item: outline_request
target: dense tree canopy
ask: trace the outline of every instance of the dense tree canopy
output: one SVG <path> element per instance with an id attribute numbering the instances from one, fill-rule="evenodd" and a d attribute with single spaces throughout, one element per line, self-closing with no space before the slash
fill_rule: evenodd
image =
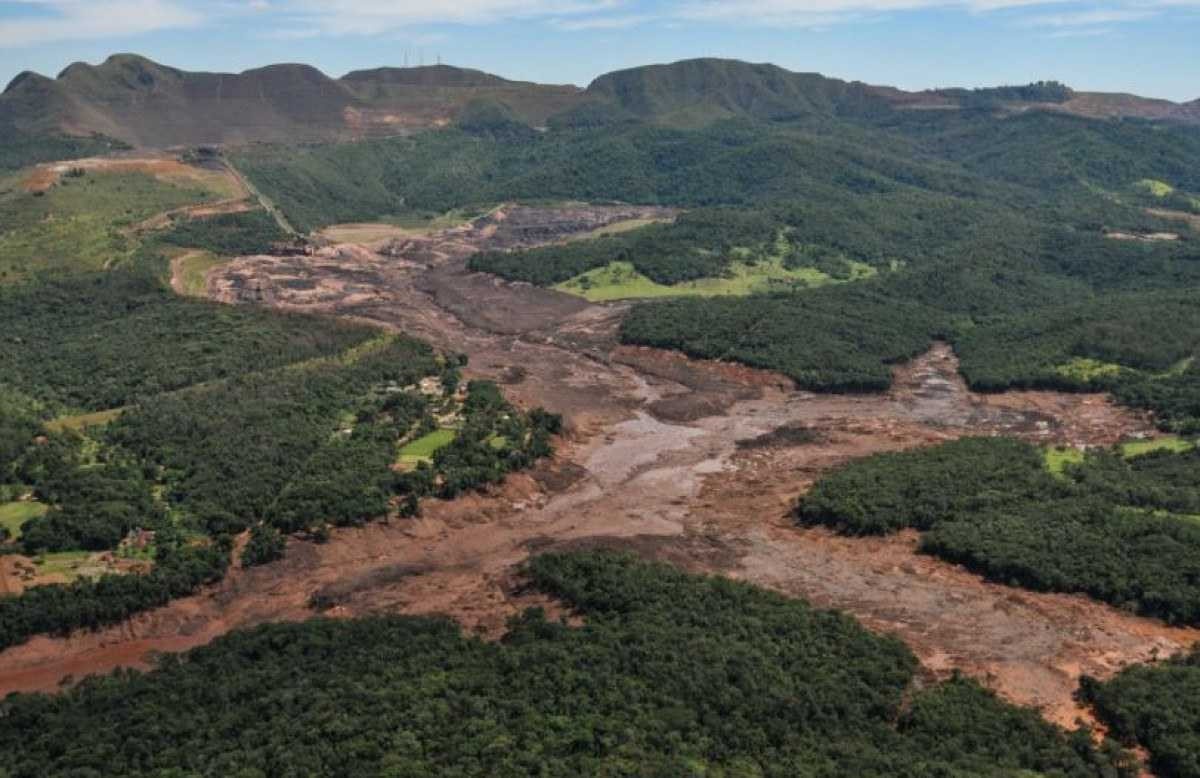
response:
<path id="1" fill-rule="evenodd" d="M 910 691 L 917 661 L 897 640 L 871 636 L 849 618 L 727 580 L 692 577 L 668 568 L 605 553 L 539 557 L 529 566 L 533 585 L 581 612 L 587 623 L 578 629 L 547 620 L 539 608 L 523 614 L 500 644 L 466 638 L 450 622 L 415 618 L 382 618 L 269 626 L 234 634 L 182 657 L 166 657 L 156 672 L 93 679 L 57 697 L 10 697 L 2 706 L 6 726 L 0 732 L 0 761 L 13 777 L 69 775 L 228 775 L 549 776 L 574 775 L 702 776 L 1011 776 L 1027 772 L 1062 778 L 1131 776 L 1126 759 L 1112 749 L 1096 750 L 1086 732 L 1070 735 L 1044 722 L 1036 712 L 1006 705 L 971 682 L 959 679 Z"/>
<path id="2" fill-rule="evenodd" d="M 1139 744 L 1150 750 L 1152 770 L 1161 778 L 1200 778 L 1200 650 L 1194 650 L 1189 654 L 1158 663 L 1127 668 L 1111 680 L 1102 683 L 1085 677 L 1082 684 L 1082 699 L 1094 706 L 1098 716 L 1115 737 L 1130 745 Z"/>
<path id="3" fill-rule="evenodd" d="M 280 228 L 271 214 L 261 208 L 242 213 L 223 214 L 199 219 L 183 219 L 176 221 L 167 231 L 156 237 L 163 242 L 179 246 L 206 250 L 219 255 L 232 256 L 269 253 L 274 244 L 287 240 L 290 236 Z"/>
<path id="4" fill-rule="evenodd" d="M 882 534 L 909 527 L 924 531 L 920 549 L 976 570 L 999 582 L 1040 590 L 1084 593 L 1104 601 L 1176 623 L 1200 624 L 1200 523 L 1194 515 L 1200 507 L 1200 453 L 1162 450 L 1128 460 L 1113 452 L 1093 452 L 1059 477 L 1049 471 L 1043 450 L 1009 439 L 967 439 L 920 451 L 878 455 L 852 463 L 818 482 L 798 506 L 797 516 L 802 523 L 827 525 L 847 534 Z"/>

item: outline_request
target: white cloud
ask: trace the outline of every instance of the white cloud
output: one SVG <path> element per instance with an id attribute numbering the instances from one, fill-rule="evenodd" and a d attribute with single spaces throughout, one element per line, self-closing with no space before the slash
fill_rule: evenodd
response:
<path id="1" fill-rule="evenodd" d="M 1084 28 L 1145 20 L 1158 14 L 1155 10 L 1131 8 L 1127 9 L 1103 9 L 1053 14 L 1039 14 L 1021 20 L 1020 25 L 1030 27 L 1069 28 Z"/>
<path id="2" fill-rule="evenodd" d="M 1048 34 L 1048 38 L 1079 38 L 1102 37 L 1112 35 L 1114 30 L 1107 27 L 1087 27 L 1083 28 L 1070 28 L 1058 29 Z"/>
<path id="3" fill-rule="evenodd" d="M 558 29 L 570 31 L 610 30 L 625 29 L 642 25 L 656 20 L 660 17 L 649 14 L 634 14 L 630 15 L 612 15 L 588 16 L 580 18 L 554 19 L 551 23 Z"/>
<path id="4" fill-rule="evenodd" d="M 0 47 L 22 47 L 58 41 L 97 39 L 137 35 L 166 29 L 196 26 L 205 22 L 205 16 L 193 8 L 175 0 L 20 0 L 15 3 L 0 3 L 0 11 L 3 6 L 24 6 L 24 12 L 15 16 L 0 17 Z"/>
<path id="5" fill-rule="evenodd" d="M 484 25 L 509 21 L 539 21 L 565 31 L 619 30 L 647 24 L 703 23 L 817 28 L 896 16 L 915 11 L 956 11 L 984 15 L 1002 13 L 1005 23 L 1056 30 L 1083 29 L 1129 24 L 1167 13 L 1200 9 L 1200 0 L 0 0 L 0 47 L 28 46 L 57 41 L 127 37 L 161 30 L 200 26 L 252 15 L 259 33 L 267 37 L 368 36 L 402 33 L 408 36 L 434 25 Z"/>
<path id="6" fill-rule="evenodd" d="M 452 2 L 423 0 L 397 2 L 393 0 L 281 0 L 276 4 L 293 16 L 330 34 L 382 34 L 408 27 L 433 24 L 485 24 L 509 20 L 564 17 L 613 11 L 626 4 L 620 0 L 456 0 Z"/>

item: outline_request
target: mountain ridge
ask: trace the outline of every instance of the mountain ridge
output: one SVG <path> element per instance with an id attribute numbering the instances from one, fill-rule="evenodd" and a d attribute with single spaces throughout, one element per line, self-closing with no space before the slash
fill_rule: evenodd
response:
<path id="1" fill-rule="evenodd" d="M 73 62 L 52 79 L 29 70 L 15 76 L 0 95 L 0 124 L 23 132 L 77 136 L 104 135 L 135 146 L 162 147 L 185 145 L 339 141 L 400 134 L 452 125 L 467 107 L 485 101 L 502 104 L 517 120 L 532 127 L 555 124 L 556 116 L 595 125 L 606 116 L 667 126 L 700 126 L 729 117 L 782 122 L 808 116 L 869 117 L 899 110 L 985 109 L 1001 115 L 1028 110 L 1059 111 L 1097 119 L 1129 118 L 1200 123 L 1200 99 L 1186 104 L 1127 95 L 1074 91 L 1056 82 L 982 89 L 934 89 L 916 92 L 788 70 L 772 64 L 705 58 L 619 70 L 596 77 L 587 88 L 516 81 L 481 71 L 444 65 L 356 70 L 335 79 L 309 64 L 277 63 L 236 73 L 192 72 L 161 64 L 136 54 L 114 54 L 98 65 Z"/>

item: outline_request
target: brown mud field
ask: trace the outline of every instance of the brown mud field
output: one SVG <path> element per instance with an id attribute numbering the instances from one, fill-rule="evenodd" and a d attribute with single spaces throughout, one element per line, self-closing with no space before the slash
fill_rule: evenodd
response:
<path id="1" fill-rule="evenodd" d="M 333 314 L 393 328 L 470 357 L 470 376 L 497 379 L 514 402 L 563 412 L 569 425 L 555 457 L 485 493 L 425 505 L 423 517 L 337 531 L 324 546 L 292 541 L 284 561 L 259 568 L 233 571 L 218 587 L 107 629 L 63 639 L 42 637 L 0 654 L 0 692 L 55 689 L 64 679 L 121 666 L 147 666 L 154 653 L 198 646 L 232 629 L 272 621 L 374 613 L 449 614 L 473 632 L 492 637 L 502 634 L 507 618 L 530 604 L 551 605 L 523 588 L 518 567 L 532 552 L 599 545 L 627 549 L 698 571 L 731 576 L 852 614 L 873 630 L 896 634 L 909 645 L 932 676 L 960 671 L 1067 726 L 1086 715 L 1071 698 L 1081 673 L 1105 677 L 1128 664 L 1168 655 L 1200 639 L 1200 631 L 1175 629 L 1075 596 L 1039 594 L 992 584 L 958 567 L 916 553 L 915 535 L 855 540 L 793 525 L 788 513 L 797 498 L 823 473 L 859 456 L 932 444 L 966 435 L 1010 435 L 1058 445 L 1108 445 L 1126 437 L 1154 435 L 1149 419 L 1116 407 L 1103 396 L 1026 392 L 981 397 L 970 392 L 958 375 L 955 356 L 944 344 L 897 370 L 894 389 L 883 395 L 840 396 L 802 393 L 778 375 L 615 343 L 622 305 L 597 306 L 569 296 L 467 272 L 465 255 L 506 239 L 503 208 L 497 220 L 416 238 L 378 252 L 359 245 L 330 246 L 309 257 L 246 257 L 212 271 L 207 288 L 216 299 Z M 633 216 L 593 208 L 571 221 L 560 210 L 536 241 L 562 239 L 567 221 L 581 232 Z M 524 234 L 536 234 L 537 209 L 521 209 Z"/>

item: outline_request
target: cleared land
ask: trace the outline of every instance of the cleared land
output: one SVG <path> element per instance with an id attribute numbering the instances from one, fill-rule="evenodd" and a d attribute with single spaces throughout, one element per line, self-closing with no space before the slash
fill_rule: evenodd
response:
<path id="1" fill-rule="evenodd" d="M 1158 451 L 1168 451 L 1176 453 L 1182 453 L 1192 450 L 1196 444 L 1178 436 L 1166 435 L 1164 436 L 1124 442 L 1119 445 L 1120 452 L 1126 458 L 1131 459 Z M 1057 475 L 1063 474 L 1067 466 L 1082 463 L 1086 454 L 1082 449 L 1069 447 L 1051 447 L 1046 449 L 1045 453 L 1048 470 Z"/>
<path id="2" fill-rule="evenodd" d="M 124 408 L 111 409 L 76 415 L 60 417 L 46 423 L 46 428 L 52 432 L 59 432 L 67 430 L 81 431 L 91 427 L 102 426 L 110 422 L 123 412 Z"/>
<path id="3" fill-rule="evenodd" d="M 24 590 L 34 586 L 57 584 L 68 584 L 81 578 L 96 578 L 104 575 L 141 573 L 147 571 L 152 563 L 147 552 L 141 552 L 124 555 L 107 552 L 70 551 L 44 554 L 34 557 L 11 554 L 0 556 L 0 596 L 20 594 Z"/>
<path id="4" fill-rule="evenodd" d="M 38 272 L 71 272 L 106 269 L 127 261 L 136 251 L 139 242 L 130 233 L 135 226 L 154 215 L 199 203 L 214 201 L 221 196 L 219 181 L 203 176 L 198 180 L 164 180 L 136 170 L 109 170 L 101 168 L 65 177 L 47 190 L 31 193 L 19 190 L 0 193 L 0 283 L 19 282 Z"/>
<path id="5" fill-rule="evenodd" d="M 150 176 L 163 183 L 183 187 L 200 188 L 218 198 L 229 200 L 237 200 L 246 197 L 246 192 L 235 177 L 222 167 L 203 167 L 187 164 L 174 157 L 164 155 L 159 156 L 101 157 L 88 158 L 38 165 L 27 174 L 22 183 L 24 189 L 29 192 L 44 192 L 80 171 L 135 174 Z"/>
<path id="6" fill-rule="evenodd" d="M 673 217 L 664 215 L 659 217 L 630 219 L 613 223 L 588 232 L 572 236 L 568 240 L 569 242 L 594 239 L 608 235 L 616 235 L 621 234 L 654 224 L 665 223 L 672 221 Z"/>
<path id="7" fill-rule="evenodd" d="M 177 293 L 188 296 L 204 298 L 207 294 L 207 277 L 210 271 L 224 264 L 228 261 L 209 252 L 197 250 L 189 250 L 178 254 L 171 262 L 172 273 L 171 278 L 171 286 Z"/>
<path id="8" fill-rule="evenodd" d="M 441 449 L 449 445 L 455 438 L 457 433 L 454 429 L 444 428 L 436 430 L 408 443 L 400 449 L 398 456 L 398 464 L 405 468 L 415 468 L 420 462 L 431 462 L 434 454 Z"/>
<path id="9" fill-rule="evenodd" d="M 419 214 L 398 215 L 377 222 L 339 224 L 323 228 L 314 234 L 318 239 L 333 244 L 358 244 L 368 246 L 382 246 L 390 241 L 425 236 L 440 231 L 463 227 L 476 219 L 482 218 L 495 209 L 456 209 L 440 214 L 423 215 Z"/>
<path id="10" fill-rule="evenodd" d="M 1161 438 L 1133 441 L 1122 444 L 1121 449 L 1124 456 L 1128 458 L 1132 458 L 1163 450 L 1179 453 L 1187 452 L 1195 448 L 1196 443 L 1176 436 L 1166 436 Z"/>

